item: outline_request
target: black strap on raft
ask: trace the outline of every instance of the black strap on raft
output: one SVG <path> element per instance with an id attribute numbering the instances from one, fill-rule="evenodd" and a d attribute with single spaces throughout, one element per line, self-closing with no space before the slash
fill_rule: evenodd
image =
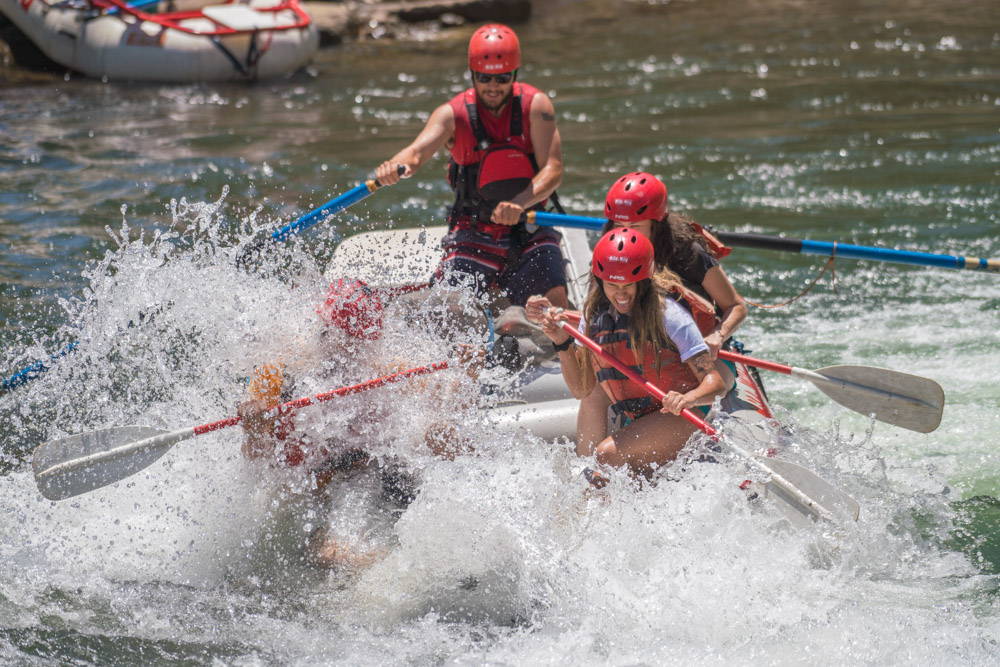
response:
<path id="1" fill-rule="evenodd" d="M 226 57 L 238 72 L 250 79 L 256 79 L 257 67 L 259 59 L 263 52 L 259 48 L 258 42 L 259 30 L 255 29 L 250 36 L 250 41 L 245 61 L 245 63 L 241 62 L 232 52 L 228 50 L 219 37 L 213 36 L 211 41 Z"/>

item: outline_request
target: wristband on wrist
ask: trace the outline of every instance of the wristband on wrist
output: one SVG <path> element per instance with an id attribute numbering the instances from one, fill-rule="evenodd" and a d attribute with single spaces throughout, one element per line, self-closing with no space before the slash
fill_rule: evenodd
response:
<path id="1" fill-rule="evenodd" d="M 553 347 L 556 352 L 568 351 L 573 342 L 572 337 L 566 339 L 567 340 L 560 344 L 553 343 Z"/>

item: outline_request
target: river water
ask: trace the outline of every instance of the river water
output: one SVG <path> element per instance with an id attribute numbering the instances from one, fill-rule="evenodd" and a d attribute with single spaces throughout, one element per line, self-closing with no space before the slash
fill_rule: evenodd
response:
<path id="1" fill-rule="evenodd" d="M 394 524 L 368 529 L 392 546 L 388 557 L 358 574 L 332 574 L 303 565 L 294 554 L 304 530 L 338 517 L 317 515 L 283 479 L 241 461 L 238 428 L 187 441 L 126 482 L 55 504 L 37 494 L 30 466 L 32 448 L 50 438 L 130 423 L 175 430 L 233 414 L 247 369 L 283 351 L 309 313 L 328 254 L 342 235 L 369 228 L 414 227 L 439 221 L 447 196 L 442 159 L 290 243 L 274 274 L 248 274 L 233 267 L 234 248 L 351 188 L 417 133 L 433 107 L 461 90 L 466 30 L 418 41 L 357 43 L 319 53 L 311 69 L 286 81 L 230 86 L 149 86 L 58 79 L 0 90 L 0 332 L 3 378 L 78 341 L 80 347 L 30 384 L 0 397 L 0 660 L 16 664 L 972 664 L 994 664 L 1000 652 L 1000 456 L 1000 358 L 998 354 L 999 276 L 842 259 L 802 298 L 778 309 L 753 309 L 740 334 L 756 356 L 810 369 L 845 363 L 879 366 L 935 379 L 948 397 L 941 426 L 928 435 L 895 428 L 846 410 L 803 381 L 767 374 L 768 394 L 797 443 L 786 453 L 858 499 L 861 519 L 833 537 L 825 529 L 786 531 L 766 512 L 751 510 L 733 483 L 736 465 L 693 466 L 642 492 L 617 477 L 604 497 L 586 499 L 569 448 L 495 434 L 454 402 L 377 393 L 385 422 L 378 447 L 407 459 L 423 480 L 418 497 Z M 570 212 L 597 215 L 614 176 L 640 168 L 660 174 L 668 184 L 672 207 L 719 229 L 978 257 L 1000 257 L 1000 31 L 993 2 L 616 2 L 551 2 L 519 31 L 525 56 L 522 77 L 553 96 L 564 142 L 566 173 L 561 195 Z M 736 249 L 725 265 L 739 291 L 758 304 L 779 304 L 803 292 L 824 266 L 823 258 Z M 412 442 L 427 419 L 450 420 L 477 440 L 478 453 L 447 462 L 421 455 Z M 397 351 L 433 362 L 436 348 L 410 340 Z M 356 401 L 326 413 L 347 419 Z"/>

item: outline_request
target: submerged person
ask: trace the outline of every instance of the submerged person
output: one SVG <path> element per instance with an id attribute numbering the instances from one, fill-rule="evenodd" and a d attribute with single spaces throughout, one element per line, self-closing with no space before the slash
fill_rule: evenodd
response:
<path id="1" fill-rule="evenodd" d="M 642 377 L 667 393 L 662 404 L 587 348 L 573 345 L 573 338 L 556 324 L 568 316 L 550 308 L 542 317 L 542 328 L 558 351 L 563 377 L 573 395 L 581 399 L 598 390 L 605 395 L 613 411 L 626 419 L 626 425 L 598 443 L 595 452 L 597 463 L 617 467 L 626 466 L 635 474 L 648 475 L 654 467 L 673 461 L 696 428 L 680 416 L 683 409 L 695 409 L 706 415 L 708 406 L 733 386 L 720 369 L 721 362 L 712 362 L 707 344 L 689 312 L 667 294 L 680 280 L 666 269 L 654 273 L 654 251 L 651 242 L 635 229 L 623 228 L 607 232 L 595 246 L 592 262 L 592 282 L 578 329 L 600 345 L 603 350 L 639 372 Z"/>
<path id="2" fill-rule="evenodd" d="M 653 244 L 655 270 L 667 269 L 680 278 L 681 284 L 673 284 L 671 295 L 692 314 L 705 340 L 711 359 L 715 362 L 719 351 L 730 344 L 734 333 L 746 318 L 747 310 L 745 303 L 719 263 L 729 250 L 694 222 L 669 210 L 667 189 L 661 180 L 648 172 L 632 172 L 617 179 L 609 189 L 605 201 L 605 215 L 608 221 L 602 230 L 602 235 L 615 228 L 629 227 L 638 231 Z M 590 455 L 597 443 L 606 438 L 608 400 L 603 392 L 592 392 L 582 400 L 578 415 L 577 430 L 577 448 L 581 457 Z M 529 320 L 537 322 L 553 304 L 542 296 L 533 296 L 527 301 L 526 314 Z M 729 373 L 735 378 L 736 368 L 731 362 L 723 361 Z M 732 379 L 726 376 L 727 385 Z"/>
<path id="3" fill-rule="evenodd" d="M 326 300 L 317 311 L 324 325 L 318 339 L 297 351 L 295 364 L 269 363 L 257 370 L 249 385 L 250 398 L 239 406 L 245 438 L 242 447 L 242 455 L 249 460 L 263 460 L 279 469 L 293 469 L 303 472 L 307 478 L 305 485 L 319 495 L 324 494 L 333 479 L 359 475 L 380 476 L 383 468 L 363 448 L 341 444 L 345 442 L 363 441 L 376 416 L 369 403 L 362 402 L 360 413 L 351 415 L 344 425 L 340 438 L 316 438 L 297 413 L 269 415 L 267 410 L 289 400 L 302 389 L 295 389 L 302 381 L 301 375 L 332 375 L 325 366 L 335 359 L 372 359 L 374 342 L 381 338 L 383 305 L 377 292 L 360 282 L 340 281 L 332 285 Z M 309 537 L 306 547 L 307 559 L 314 564 L 332 568 L 354 570 L 366 567 L 377 560 L 379 553 L 369 545 L 363 548 L 325 530 L 317 528 Z M 384 489 L 387 499 L 404 508 L 413 497 L 413 481 L 394 467 L 384 466 Z M 362 366 L 372 371 L 381 364 L 375 360 Z"/>
<path id="4" fill-rule="evenodd" d="M 523 306 L 530 294 L 541 293 L 558 307 L 567 306 L 565 263 L 559 246 L 560 234 L 545 226 L 529 233 L 521 218 L 525 211 L 543 208 L 561 183 L 563 169 L 561 142 L 552 101 L 537 89 L 516 79 L 522 56 L 516 34 L 507 26 L 493 24 L 480 27 L 470 39 L 468 58 L 472 87 L 435 109 L 414 141 L 376 169 L 378 182 L 389 186 L 399 180 L 398 166 L 405 167 L 403 177 L 409 177 L 445 145 L 450 153 L 448 181 L 456 197 L 448 215 L 448 233 L 443 240 L 444 256 L 435 274 L 435 280 L 457 285 L 472 278 L 480 295 L 497 288 L 515 305 Z"/>
<path id="5" fill-rule="evenodd" d="M 334 375 L 343 383 L 345 367 L 352 375 L 351 384 L 361 375 L 384 375 L 402 370 L 405 364 L 389 359 L 382 345 L 384 304 L 380 293 L 359 281 L 335 282 L 317 312 L 325 325 L 319 339 L 297 351 L 295 364 L 268 363 L 257 371 L 249 386 L 250 399 L 238 406 L 245 436 L 241 454 L 249 460 L 262 460 L 280 469 L 301 471 L 301 484 L 334 506 L 327 513 L 333 525 L 312 530 L 306 545 L 306 558 L 312 564 L 338 570 L 357 571 L 374 563 L 387 552 L 392 523 L 416 496 L 416 481 L 396 457 L 375 457 L 368 446 L 383 444 L 388 406 L 377 400 L 358 400 L 349 404 L 338 401 L 348 413 L 334 422 L 323 412 L 270 414 L 266 411 L 292 398 L 295 393 L 315 393 L 316 386 L 296 389 L 307 377 L 327 384 Z M 466 346 L 459 349 L 460 362 L 474 378 L 477 358 Z M 435 454 L 451 452 L 449 445 L 429 436 L 425 440 Z M 436 424 L 427 431 L 436 435 Z M 358 539 L 358 533 L 365 533 L 368 538 Z"/>

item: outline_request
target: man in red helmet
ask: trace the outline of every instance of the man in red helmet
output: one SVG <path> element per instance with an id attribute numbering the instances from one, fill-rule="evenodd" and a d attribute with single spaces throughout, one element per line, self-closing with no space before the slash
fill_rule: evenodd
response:
<path id="1" fill-rule="evenodd" d="M 398 166 L 406 168 L 402 177 L 409 177 L 444 145 L 450 150 L 449 182 L 457 198 L 449 213 L 449 232 L 443 242 L 445 255 L 434 279 L 457 283 L 472 275 L 479 293 L 494 287 L 502 290 L 514 305 L 524 305 L 529 295 L 542 293 L 555 305 L 567 307 L 565 265 L 559 246 L 560 235 L 549 227 L 529 233 L 520 219 L 525 211 L 542 208 L 550 198 L 558 208 L 555 193 L 563 173 L 561 143 L 551 100 L 537 89 L 516 80 L 521 51 L 515 33 L 505 25 L 493 24 L 477 29 L 470 41 L 468 58 L 473 87 L 437 108 L 414 141 L 376 169 L 378 182 L 389 185 L 399 181 Z"/>

